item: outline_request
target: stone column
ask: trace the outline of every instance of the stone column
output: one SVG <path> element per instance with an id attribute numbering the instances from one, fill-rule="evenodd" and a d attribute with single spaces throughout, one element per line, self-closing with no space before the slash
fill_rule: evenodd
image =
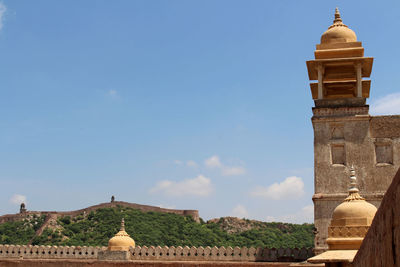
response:
<path id="1" fill-rule="evenodd" d="M 357 62 L 356 65 L 356 73 L 357 89 L 357 97 L 361 98 L 362 96 L 362 66 L 361 62 Z"/>
<path id="2" fill-rule="evenodd" d="M 322 99 L 323 97 L 323 80 L 324 68 L 322 64 L 318 64 L 317 70 L 318 72 L 318 99 Z"/>

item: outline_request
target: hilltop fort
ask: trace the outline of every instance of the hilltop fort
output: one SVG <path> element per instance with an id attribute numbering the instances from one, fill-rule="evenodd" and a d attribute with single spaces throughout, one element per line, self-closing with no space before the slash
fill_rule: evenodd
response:
<path id="1" fill-rule="evenodd" d="M 75 217 L 82 214 L 88 214 L 93 211 L 103 208 L 107 208 L 119 206 L 126 207 L 139 210 L 145 212 L 153 212 L 170 213 L 179 215 L 184 216 L 191 216 L 195 222 L 199 222 L 200 220 L 199 214 L 198 210 L 188 210 L 170 209 L 147 205 L 143 205 L 139 204 L 126 202 L 122 201 L 115 201 L 114 195 L 109 202 L 95 205 L 82 209 L 71 211 L 33 211 L 27 210 L 23 202 L 20 207 L 20 212 L 15 214 L 7 214 L 0 217 L 0 223 L 17 221 L 33 215 L 41 216 L 43 215 L 47 216 L 45 222 L 41 228 L 46 228 L 51 221 L 55 221 L 58 217 L 67 216 Z"/>

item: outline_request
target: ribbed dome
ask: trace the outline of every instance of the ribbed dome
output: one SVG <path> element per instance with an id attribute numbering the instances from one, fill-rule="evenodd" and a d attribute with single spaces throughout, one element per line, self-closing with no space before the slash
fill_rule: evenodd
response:
<path id="1" fill-rule="evenodd" d="M 113 251 L 128 251 L 130 246 L 131 247 L 135 247 L 135 243 L 134 241 L 125 230 L 124 219 L 122 219 L 120 231 L 113 237 L 109 240 L 108 245 L 108 250 Z"/>
<path id="2" fill-rule="evenodd" d="M 357 41 L 357 37 L 354 31 L 350 29 L 347 25 L 343 24 L 340 14 L 337 8 L 336 7 L 335 14 L 335 19 L 333 23 L 334 24 L 330 26 L 327 31 L 322 34 L 321 39 L 321 44 L 337 43 L 350 42 L 355 42 Z"/>

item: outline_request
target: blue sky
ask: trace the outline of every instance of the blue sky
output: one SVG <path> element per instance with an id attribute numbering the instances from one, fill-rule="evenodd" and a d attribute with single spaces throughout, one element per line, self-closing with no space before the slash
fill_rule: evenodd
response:
<path id="1" fill-rule="evenodd" d="M 400 59 L 398 30 L 400 26 L 398 1 L 244 1 L 222 0 L 183 1 L 44 1 L 1 0 L 0 8 L 0 214 L 14 213 L 18 211 L 20 201 L 24 199 L 29 210 L 72 210 L 108 201 L 113 194 L 117 200 L 182 209 L 198 209 L 204 219 L 231 215 L 253 219 L 298 222 L 312 222 L 313 164 L 312 102 L 305 61 L 310 60 L 321 35 L 332 23 L 335 6 L 339 7 L 344 23 L 354 30 L 369 56 L 375 57 L 370 102 L 373 114 L 400 113 L 399 74 L 397 63 Z"/>

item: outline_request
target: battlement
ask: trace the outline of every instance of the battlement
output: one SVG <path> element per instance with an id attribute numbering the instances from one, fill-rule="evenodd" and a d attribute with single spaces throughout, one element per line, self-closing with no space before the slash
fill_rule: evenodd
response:
<path id="1" fill-rule="evenodd" d="M 259 261 L 268 262 L 294 262 L 303 261 L 314 255 L 312 248 L 283 248 L 277 249 L 273 248 L 235 247 L 236 248 L 228 247 L 194 247 L 182 246 L 174 247 L 137 246 L 134 248 L 130 247 L 129 254 L 130 260 L 143 261 L 220 261 L 225 262 L 229 261 L 244 262 L 255 262 Z M 0 245 L 0 259 L 10 259 L 14 258 L 23 259 L 97 259 L 100 252 L 107 250 L 107 247 L 67 246 L 42 246 L 20 245 Z"/>

